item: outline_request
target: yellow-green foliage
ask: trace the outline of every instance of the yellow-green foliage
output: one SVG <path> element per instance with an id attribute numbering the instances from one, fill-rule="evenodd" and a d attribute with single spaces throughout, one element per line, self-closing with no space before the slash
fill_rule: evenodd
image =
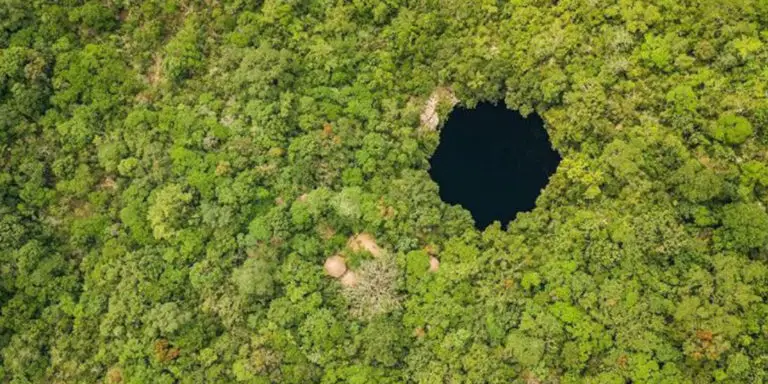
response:
<path id="1" fill-rule="evenodd" d="M 763 1 L 406 0 L 108 1 L 0 0 L 0 383 L 683 383 L 760 383 L 766 381 L 768 290 L 768 76 L 768 8 Z M 440 135 L 422 127 L 423 109 L 432 93 L 445 95 L 433 116 L 444 122 L 455 97 L 466 107 L 486 100 L 544 117 L 553 146 L 564 158 L 531 212 L 521 214 L 503 231 L 498 223 L 479 233 L 466 210 L 442 202 L 427 170 Z M 323 260 L 342 252 L 359 283 L 350 288 L 323 274 Z M 380 257 L 347 249 L 349 237 L 366 232 L 385 253 Z M 439 270 L 429 272 L 430 256 L 440 260 Z"/>

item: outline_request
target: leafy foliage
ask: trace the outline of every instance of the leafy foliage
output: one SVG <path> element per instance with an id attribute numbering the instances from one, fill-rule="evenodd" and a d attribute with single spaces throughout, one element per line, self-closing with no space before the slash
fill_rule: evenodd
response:
<path id="1" fill-rule="evenodd" d="M 17 383 L 305 383 L 498 382 L 531 383 L 758 383 L 766 381 L 768 290 L 768 102 L 766 95 L 768 8 L 762 1 L 423 1 L 95 1 L 4 0 L 0 10 L 0 382 Z M 504 231 L 496 224 L 478 233 L 467 211 L 441 202 L 426 169 L 440 134 L 421 128 L 421 110 L 435 89 L 451 91 L 467 107 L 482 101 L 505 102 L 508 107 L 544 116 L 551 140 L 564 159 L 531 212 L 520 214 Z M 323 274 L 323 260 L 342 251 L 359 284 L 349 289 Z M 347 250 L 348 238 L 363 232 L 373 234 L 385 257 Z M 452 103 L 439 103 L 436 111 L 444 122 Z M 438 271 L 429 271 L 430 255 L 440 260 Z"/>

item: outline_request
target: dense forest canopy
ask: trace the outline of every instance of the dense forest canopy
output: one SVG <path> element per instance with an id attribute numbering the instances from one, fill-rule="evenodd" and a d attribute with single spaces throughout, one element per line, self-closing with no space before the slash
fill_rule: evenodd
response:
<path id="1" fill-rule="evenodd" d="M 7 383 L 547 383 L 762 383 L 768 381 L 768 65 L 768 2 L 761 0 L 266 0 L 262 1 L 172 0 L 0 0 L 0 382 Z M 539 113 L 562 160 L 532 212 L 521 214 L 503 231 L 498 223 L 478 232 L 467 210 L 441 202 L 427 163 L 438 143 L 439 131 L 422 122 L 423 108 L 433 100 L 441 125 L 455 101 L 465 106 L 498 101 L 524 114 Z"/>

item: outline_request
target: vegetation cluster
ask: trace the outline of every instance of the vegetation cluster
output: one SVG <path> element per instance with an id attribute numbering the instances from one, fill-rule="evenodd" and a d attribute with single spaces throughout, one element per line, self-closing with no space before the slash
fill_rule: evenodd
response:
<path id="1" fill-rule="evenodd" d="M 144 0 L 4 0 L 0 2 L 0 382 L 7 383 L 563 383 L 762 383 L 768 380 L 768 26 L 768 2 L 757 0 L 440 0 Z M 435 89 L 449 95 L 435 106 L 441 125 L 456 100 L 469 108 L 481 101 L 505 102 L 510 108 L 543 116 L 554 147 L 564 158 L 532 211 L 518 215 L 505 231 L 497 223 L 479 233 L 465 209 L 443 203 L 426 170 L 440 133 L 423 127 L 421 115 Z M 324 260 L 339 253 L 358 280 L 352 289 L 325 274 Z M 348 245 L 350 237 L 367 233 L 383 255 Z"/>

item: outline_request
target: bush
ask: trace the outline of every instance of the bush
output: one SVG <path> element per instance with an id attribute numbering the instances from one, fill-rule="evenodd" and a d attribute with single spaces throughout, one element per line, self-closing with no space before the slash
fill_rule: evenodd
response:
<path id="1" fill-rule="evenodd" d="M 358 271 L 358 281 L 356 285 L 344 288 L 344 294 L 349 301 L 351 315 L 362 318 L 370 318 L 390 312 L 400 307 L 400 301 L 396 291 L 397 278 L 400 274 L 393 258 L 387 255 L 382 255 L 381 257 L 362 263 Z"/>
<path id="2" fill-rule="evenodd" d="M 724 114 L 719 118 L 710 132 L 710 135 L 715 139 L 729 145 L 735 145 L 743 143 L 747 138 L 753 134 L 753 128 L 751 124 L 746 118 L 730 114 Z"/>
<path id="3" fill-rule="evenodd" d="M 768 243 L 768 215 L 762 207 L 758 204 L 734 203 L 724 207 L 723 211 L 722 222 L 723 226 L 720 233 L 721 242 L 724 247 L 742 251 L 752 249 L 765 247 Z"/>

